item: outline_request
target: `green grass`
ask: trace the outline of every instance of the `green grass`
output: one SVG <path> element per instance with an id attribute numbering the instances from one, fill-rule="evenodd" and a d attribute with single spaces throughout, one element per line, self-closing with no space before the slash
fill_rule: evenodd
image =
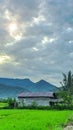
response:
<path id="1" fill-rule="evenodd" d="M 9 104 L 5 103 L 0 102 L 0 108 L 2 108 L 8 106 L 8 105 Z"/>
<path id="2" fill-rule="evenodd" d="M 73 111 L 58 111 L 42 110 L 0 110 L 0 130 L 63 130 L 62 126 L 64 125 L 62 124 L 65 124 L 70 116 L 73 115 Z"/>

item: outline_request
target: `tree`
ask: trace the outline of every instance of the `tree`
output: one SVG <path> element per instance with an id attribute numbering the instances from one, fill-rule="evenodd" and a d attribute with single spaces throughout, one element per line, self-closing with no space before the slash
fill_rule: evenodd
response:
<path id="1" fill-rule="evenodd" d="M 10 98 L 9 97 L 7 103 L 8 101 L 8 107 L 11 108 L 17 108 L 18 104 L 15 98 L 14 99 Z"/>
<path id="2" fill-rule="evenodd" d="M 70 70 L 67 75 L 63 73 L 63 81 L 61 83 L 62 87 L 61 91 L 61 95 L 63 98 L 65 103 L 70 104 L 72 103 L 73 95 L 73 75 Z"/>
<path id="3" fill-rule="evenodd" d="M 69 71 L 68 74 L 69 75 L 67 75 L 63 73 L 63 82 L 61 82 L 62 86 L 64 91 L 68 91 L 66 92 L 70 93 L 71 96 L 73 93 L 73 74 L 72 76 L 71 71 Z"/>

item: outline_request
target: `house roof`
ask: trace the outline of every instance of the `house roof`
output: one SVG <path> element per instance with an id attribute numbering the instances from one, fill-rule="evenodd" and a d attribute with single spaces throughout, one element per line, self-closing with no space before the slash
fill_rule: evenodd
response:
<path id="1" fill-rule="evenodd" d="M 31 98 L 40 97 L 45 97 L 46 98 L 47 97 L 54 98 L 54 96 L 55 96 L 53 92 L 24 92 L 20 94 L 19 93 L 18 98 L 29 98 L 33 97 Z"/>

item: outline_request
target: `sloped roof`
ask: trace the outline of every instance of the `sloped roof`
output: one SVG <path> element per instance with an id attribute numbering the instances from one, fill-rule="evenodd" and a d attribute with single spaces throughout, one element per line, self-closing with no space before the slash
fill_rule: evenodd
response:
<path id="1" fill-rule="evenodd" d="M 53 98 L 54 97 L 54 93 L 52 92 L 24 92 L 20 94 L 19 93 L 18 98 L 26 98 L 24 97 L 29 98 L 34 97 L 32 98 L 39 97 L 49 97 Z"/>

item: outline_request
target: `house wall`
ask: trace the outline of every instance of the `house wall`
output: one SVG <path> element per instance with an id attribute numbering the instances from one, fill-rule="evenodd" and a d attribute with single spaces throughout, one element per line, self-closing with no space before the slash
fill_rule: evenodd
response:
<path id="1" fill-rule="evenodd" d="M 50 102 L 53 101 L 54 101 L 54 99 L 46 98 L 19 98 L 19 106 L 29 106 L 33 104 L 34 101 L 38 106 L 50 106 Z"/>

